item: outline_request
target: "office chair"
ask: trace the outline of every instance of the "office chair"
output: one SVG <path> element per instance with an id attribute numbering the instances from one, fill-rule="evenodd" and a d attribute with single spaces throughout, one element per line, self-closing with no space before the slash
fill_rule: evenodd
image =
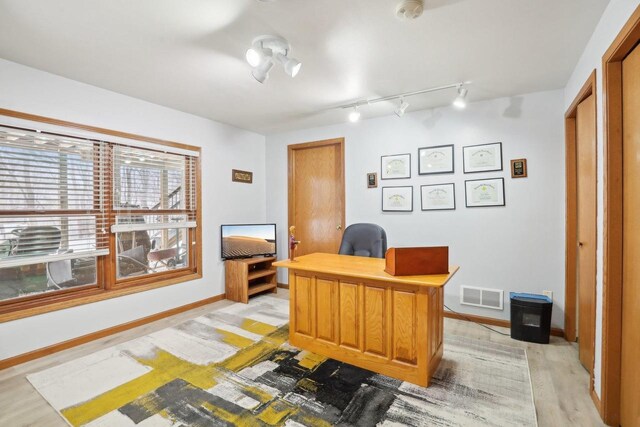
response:
<path id="1" fill-rule="evenodd" d="M 46 264 L 47 286 L 50 288 L 60 289 L 68 287 L 72 287 L 78 284 L 77 280 L 73 275 L 72 260 L 60 260 L 58 261 L 49 262 Z"/>
<path id="2" fill-rule="evenodd" d="M 18 237 L 12 250 L 12 255 L 43 255 L 56 253 L 59 249 L 61 241 L 61 232 L 59 228 L 52 226 L 30 226 L 11 232 Z"/>
<path id="3" fill-rule="evenodd" d="M 350 255 L 368 257 L 384 258 L 387 247 L 387 241 L 385 229 L 375 224 L 361 223 L 350 225 L 345 229 L 339 251 L 340 255 Z"/>

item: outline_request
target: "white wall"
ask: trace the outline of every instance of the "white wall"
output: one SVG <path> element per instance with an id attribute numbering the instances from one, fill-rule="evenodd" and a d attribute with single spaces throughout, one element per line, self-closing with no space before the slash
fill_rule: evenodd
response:
<path id="1" fill-rule="evenodd" d="M 0 324 L 0 360 L 6 358 L 186 304 L 224 293 L 224 268 L 219 251 L 219 224 L 231 222 L 263 222 L 265 218 L 265 159 L 264 136 L 87 85 L 0 59 L 0 107 L 90 125 L 185 143 L 202 147 L 203 233 L 203 279 L 36 316 Z M 252 185 L 231 182 L 231 168 L 254 171 L 254 181 Z"/>
<path id="2" fill-rule="evenodd" d="M 603 219 L 604 141 L 603 121 L 604 117 L 602 83 L 602 57 L 631 15 L 640 4 L 640 0 L 611 0 L 584 51 L 566 86 L 564 94 L 564 105 L 566 111 L 577 95 L 580 89 L 594 69 L 596 70 L 597 128 L 597 154 L 598 158 L 597 173 L 597 196 L 598 210 L 597 217 L 598 229 L 597 240 L 596 319 L 594 386 L 596 393 L 601 397 L 602 325 L 602 305 L 603 287 L 602 283 L 603 265 Z"/>
<path id="3" fill-rule="evenodd" d="M 380 118 L 267 136 L 267 220 L 278 223 L 280 257 L 286 257 L 287 202 L 287 145 L 337 137 L 345 137 L 346 199 L 346 223 L 370 222 L 380 224 L 387 231 L 389 247 L 445 245 L 450 246 L 450 263 L 460 265 L 461 269 L 445 288 L 445 303 L 454 310 L 484 316 L 509 319 L 508 291 L 537 292 L 552 290 L 554 294 L 553 326 L 562 327 L 564 322 L 564 172 L 563 91 L 557 90 L 469 104 L 465 111 L 446 108 L 408 113 L 402 119 L 393 115 Z M 505 177 L 506 207 L 464 208 L 464 180 L 485 177 Z M 502 141 L 504 170 L 500 172 L 462 174 L 462 146 Z M 455 174 L 424 176 L 417 175 L 417 147 L 455 143 Z M 412 178 L 405 180 L 381 181 L 378 189 L 366 189 L 366 172 L 380 172 L 380 155 L 412 153 Z M 456 182 L 456 210 L 421 212 L 420 207 L 419 188 L 421 184 Z M 501 311 L 459 305 L 459 287 L 464 284 L 505 290 L 505 310 Z M 414 211 L 410 213 L 381 213 L 381 187 L 387 185 L 414 185 Z M 528 159 L 529 178 L 510 179 L 509 160 L 523 157 Z M 281 271 L 278 281 L 287 282 L 287 277 Z"/>

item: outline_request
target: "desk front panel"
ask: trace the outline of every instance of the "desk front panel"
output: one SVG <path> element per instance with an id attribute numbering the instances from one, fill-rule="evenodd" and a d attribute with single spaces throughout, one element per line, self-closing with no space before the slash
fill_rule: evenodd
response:
<path id="1" fill-rule="evenodd" d="M 442 339 L 443 287 L 424 287 L 374 281 L 364 281 L 347 277 L 291 270 L 289 275 L 291 312 L 290 341 L 295 346 L 370 370 L 421 385 L 427 385 L 442 356 Z"/>

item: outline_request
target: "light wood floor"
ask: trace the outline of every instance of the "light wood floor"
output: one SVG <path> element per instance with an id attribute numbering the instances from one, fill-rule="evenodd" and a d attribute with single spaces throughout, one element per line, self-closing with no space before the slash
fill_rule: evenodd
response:
<path id="1" fill-rule="evenodd" d="M 562 338 L 552 337 L 550 345 L 544 345 L 520 342 L 495 333 L 470 322 L 450 319 L 445 319 L 445 334 L 452 334 L 499 343 L 526 348 L 529 362 L 539 425 L 543 427 L 550 426 L 603 426 L 588 393 L 589 376 L 579 363 L 576 348 Z M 67 425 L 62 419 L 35 390 L 25 378 L 29 374 L 153 332 L 199 316 L 205 313 L 232 304 L 228 301 L 221 301 L 105 338 L 27 363 L 0 371 L 0 425 L 9 427 L 30 426 L 63 427 Z M 288 298 L 288 290 L 278 289 L 278 297 Z M 494 328 L 509 333 L 506 328 Z"/>

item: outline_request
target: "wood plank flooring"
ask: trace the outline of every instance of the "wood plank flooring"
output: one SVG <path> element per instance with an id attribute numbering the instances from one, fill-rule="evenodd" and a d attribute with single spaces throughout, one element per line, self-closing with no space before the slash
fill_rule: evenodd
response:
<path id="1" fill-rule="evenodd" d="M 499 343 L 526 348 L 531 372 L 532 383 L 539 425 L 543 427 L 550 426 L 603 426 L 596 409 L 591 401 L 588 390 L 589 376 L 578 360 L 577 348 L 560 337 L 552 337 L 549 345 L 526 343 L 513 340 L 506 336 L 499 335 L 473 323 L 446 318 L 445 323 L 445 336 L 451 334 L 484 340 L 490 343 Z M 26 379 L 27 375 L 91 353 L 165 328 L 199 316 L 210 311 L 232 304 L 232 302 L 225 300 L 108 337 L 46 357 L 0 371 L 0 426 L 14 427 L 29 426 L 63 427 L 67 425 L 62 419 L 35 390 Z M 284 289 L 278 289 L 277 297 L 288 299 L 288 291 Z M 507 334 L 509 329 L 493 327 Z"/>

